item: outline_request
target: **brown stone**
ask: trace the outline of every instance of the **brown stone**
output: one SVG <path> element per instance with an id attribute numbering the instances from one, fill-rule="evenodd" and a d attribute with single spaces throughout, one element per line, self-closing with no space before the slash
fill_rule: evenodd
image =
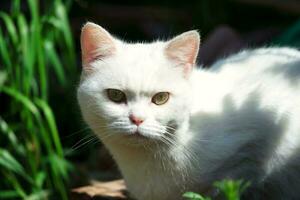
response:
<path id="1" fill-rule="evenodd" d="M 90 185 L 72 189 L 71 196 L 71 200 L 129 200 L 126 190 L 126 188 L 124 180 L 114 180 L 116 181 L 102 182 L 96 181 L 92 181 Z"/>

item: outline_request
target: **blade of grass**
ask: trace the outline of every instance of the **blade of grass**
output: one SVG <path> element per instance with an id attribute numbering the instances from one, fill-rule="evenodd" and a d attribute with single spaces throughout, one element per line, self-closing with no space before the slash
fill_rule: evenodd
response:
<path id="1" fill-rule="evenodd" d="M 7 75 L 4 71 L 0 71 L 0 88 L 3 84 L 4 86 L 4 84 L 7 79 Z"/>
<path id="2" fill-rule="evenodd" d="M 37 108 L 29 99 L 18 91 L 13 88 L 8 87 L 4 86 L 0 88 L 0 92 L 3 92 L 10 96 L 19 102 L 23 104 L 25 108 L 29 110 L 36 118 L 40 118 L 38 109 Z"/>
<path id="3" fill-rule="evenodd" d="M 65 187 L 65 180 L 67 176 L 68 165 L 64 162 L 63 151 L 59 138 L 54 116 L 47 102 L 49 78 L 47 72 L 52 66 L 54 74 L 60 82 L 66 79 L 63 64 L 76 65 L 71 64 L 75 59 L 70 60 L 70 55 L 74 51 L 73 44 L 72 35 L 69 26 L 66 10 L 62 1 L 56 0 L 47 4 L 52 9 L 44 10 L 39 9 L 39 0 L 27 0 L 27 5 L 19 0 L 12 0 L 11 14 L 4 14 L 0 20 L 4 23 L 10 23 L 14 28 L 0 30 L 0 64 L 5 70 L 7 77 L 6 82 L 0 86 L 0 91 L 8 101 L 4 103 L 7 108 L 3 116 L 14 116 L 6 118 L 9 121 L 0 120 L 0 134 L 8 143 L 4 145 L 11 151 L 11 155 L 23 168 L 30 177 L 33 177 L 34 183 L 22 185 L 27 181 L 19 180 L 21 175 L 10 169 L 4 168 L 0 169 L 0 176 L 4 176 L 3 183 L 0 180 L 0 188 L 4 184 L 9 189 L 13 188 L 22 199 L 28 199 L 29 197 L 33 199 L 44 198 L 42 195 L 36 195 L 47 188 L 49 191 L 59 191 L 59 199 L 67 199 Z M 40 19 L 46 18 L 61 19 L 54 13 L 55 1 L 61 6 L 60 14 L 64 15 L 67 28 L 64 33 L 62 24 L 56 27 L 50 26 Z M 29 8 L 30 15 L 25 17 L 21 10 L 24 5 Z M 51 44 L 50 57 L 44 45 L 48 39 Z M 23 148 L 24 153 L 18 153 L 16 146 L 17 145 Z M 54 162 L 44 163 L 50 156 Z M 42 99 L 40 105 L 34 99 Z M 57 53 L 57 49 L 62 50 L 60 55 Z M 72 42 L 67 47 L 66 41 Z M 9 35 L 16 33 L 12 39 Z M 64 38 L 69 34 L 70 38 Z M 18 119 L 18 122 L 13 119 Z"/>
<path id="4" fill-rule="evenodd" d="M 54 141 L 54 146 L 56 147 L 56 151 L 60 157 L 63 157 L 63 150 L 60 141 L 58 132 L 55 121 L 55 118 L 50 108 L 46 102 L 40 99 L 35 99 L 35 103 L 40 107 L 44 114 L 48 125 L 50 129 L 50 131 L 52 138 L 53 143 Z"/>
<path id="5" fill-rule="evenodd" d="M 22 56 L 22 62 L 21 60 L 23 77 L 22 84 L 23 89 L 24 87 L 24 93 L 29 95 L 31 84 L 34 78 L 33 75 L 34 70 L 33 63 L 33 59 L 32 55 L 29 55 L 32 53 L 31 46 L 30 47 L 28 32 L 29 32 L 28 27 L 28 25 L 25 18 L 23 14 L 19 14 L 17 17 L 17 26 L 19 31 L 20 39 L 20 44 Z"/>
<path id="6" fill-rule="evenodd" d="M 40 133 L 44 136 L 42 139 L 46 146 L 46 150 L 50 153 L 51 153 L 53 148 L 52 148 L 50 139 L 47 135 L 47 133 L 43 125 L 41 116 L 38 109 L 30 99 L 22 94 L 16 90 L 12 88 L 5 87 L 1 87 L 3 88 L 0 88 L 0 92 L 2 91 L 13 98 L 18 102 L 22 104 L 24 107 L 25 108 L 31 112 L 37 121 L 37 124 L 41 130 Z M 39 144 L 38 142 L 37 144 Z M 39 146 L 38 148 L 40 148 Z"/>
<path id="7" fill-rule="evenodd" d="M 46 173 L 45 171 L 41 171 L 39 172 L 38 172 L 35 178 L 35 182 L 38 188 L 42 189 L 47 177 Z"/>
<path id="8" fill-rule="evenodd" d="M 12 74 L 12 64 L 9 52 L 9 48 L 6 43 L 5 38 L 1 29 L 0 30 L 0 55 L 2 59 L 1 59 L 3 62 L 4 66 L 7 71 L 7 74 L 10 75 Z M 14 82 L 12 79 L 11 82 Z"/>
<path id="9" fill-rule="evenodd" d="M 13 16 L 17 16 L 20 12 L 20 0 L 14 0 L 12 1 L 11 12 Z"/>
<path id="10" fill-rule="evenodd" d="M 7 13 L 3 12 L 0 11 L 0 18 L 2 19 L 4 23 L 10 38 L 11 38 L 12 41 L 14 46 L 17 46 L 18 44 L 18 37 L 15 25 L 14 24 L 12 17 L 10 17 Z"/>
<path id="11" fill-rule="evenodd" d="M 0 190 L 0 199 L 18 199 L 20 196 L 15 190 Z"/>
<path id="12" fill-rule="evenodd" d="M 67 48 L 68 56 L 69 59 L 68 60 L 72 63 L 69 63 L 69 66 L 75 67 L 75 55 L 74 51 L 73 38 L 67 15 L 67 12 L 61 1 L 57 0 L 56 0 L 54 4 L 55 14 L 56 12 L 57 20 L 58 18 L 60 23 L 61 22 L 59 26 L 61 31 L 62 31 L 64 40 Z"/>
<path id="13" fill-rule="evenodd" d="M 7 122 L 0 116 L 0 129 L 2 132 L 2 133 L 6 134 L 6 136 L 9 140 L 12 145 L 12 146 L 19 154 L 24 155 L 25 151 L 24 146 L 22 145 L 20 145 L 20 143 L 17 138 L 15 133 L 13 131 L 9 126 Z"/>
<path id="14" fill-rule="evenodd" d="M 63 200 L 67 200 L 67 194 L 65 190 L 64 189 L 64 183 L 63 179 L 60 178 L 64 173 L 67 169 L 64 166 L 63 168 L 57 167 L 61 164 L 64 164 L 62 165 L 63 167 L 65 163 L 62 163 L 60 162 L 62 159 L 58 157 L 57 156 L 56 154 L 53 154 L 49 155 L 48 161 L 51 167 L 52 171 L 54 175 L 53 178 L 55 187 L 56 187 L 60 194 Z M 62 171 L 63 169 L 63 174 L 61 174 L 61 169 Z"/>
<path id="15" fill-rule="evenodd" d="M 39 18 L 39 13 L 38 9 L 39 5 L 39 1 L 35 0 L 27 0 L 30 9 L 31 17 L 31 22 L 32 40 L 34 44 L 35 51 L 38 52 L 43 52 L 43 43 L 41 35 L 41 24 Z M 40 85 L 40 94 L 42 98 L 42 99 L 47 100 L 48 96 L 47 81 L 47 75 L 45 63 L 45 58 L 43 53 L 37 53 L 36 56 L 38 68 Z"/>
<path id="16" fill-rule="evenodd" d="M 33 184 L 34 182 L 30 176 L 26 174 L 25 170 L 19 162 L 9 153 L 6 149 L 0 148 L 0 166 L 14 172 L 15 173 L 21 176 L 30 183 Z"/>
<path id="17" fill-rule="evenodd" d="M 60 83 L 64 86 L 66 85 L 66 80 L 65 75 L 62 64 L 56 52 L 52 41 L 50 40 L 45 40 L 44 44 L 45 50 L 47 53 L 47 54 L 49 61 L 49 65 L 50 63 L 52 67 L 53 66 L 54 71 L 56 74 Z"/>
<path id="18" fill-rule="evenodd" d="M 27 195 L 25 191 L 19 183 L 18 180 L 14 174 L 13 174 L 9 171 L 3 173 L 5 177 L 5 181 L 6 180 L 12 185 L 14 189 L 19 195 L 22 199 L 26 199 L 27 197 Z"/>
<path id="19" fill-rule="evenodd" d="M 49 191 L 43 190 L 42 191 L 38 191 L 30 195 L 25 199 L 28 200 L 39 200 L 46 199 L 44 200 L 48 199 L 49 195 Z"/>
<path id="20" fill-rule="evenodd" d="M 54 163 L 56 164 L 57 174 L 58 172 L 59 176 L 62 176 L 64 180 L 67 180 L 68 178 L 68 171 L 73 169 L 73 166 L 66 160 L 56 154 L 54 154 L 49 157 L 49 161 L 50 163 Z"/>

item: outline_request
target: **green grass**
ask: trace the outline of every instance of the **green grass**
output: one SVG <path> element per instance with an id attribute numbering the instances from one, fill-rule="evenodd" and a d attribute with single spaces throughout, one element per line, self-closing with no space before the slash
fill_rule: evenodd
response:
<path id="1" fill-rule="evenodd" d="M 250 182 L 245 182 L 241 180 L 225 180 L 221 181 L 218 181 L 214 183 L 214 186 L 217 191 L 219 191 L 219 195 L 217 196 L 222 195 L 220 196 L 225 197 L 226 200 L 240 200 L 241 195 L 245 190 L 246 188 L 250 186 Z M 193 200 L 212 200 L 212 198 L 210 197 L 206 197 L 196 193 L 192 192 L 187 192 L 182 196 L 186 198 L 186 199 Z"/>
<path id="2" fill-rule="evenodd" d="M 49 93 L 51 89 L 51 82 L 56 82 L 63 87 L 68 87 L 67 74 L 75 74 L 75 57 L 73 40 L 69 25 L 66 6 L 62 0 L 47 1 L 46 10 L 42 12 L 38 0 L 27 0 L 26 3 L 29 9 L 29 13 L 23 13 L 20 0 L 12 0 L 11 9 L 8 13 L 0 11 L 0 22 L 5 29 L 0 29 L 0 95 L 1 101 L 0 130 L 0 199 L 50 199 L 51 195 L 63 200 L 67 199 L 66 185 L 68 178 L 68 173 L 71 166 L 64 157 L 64 150 L 61 144 L 54 114 L 49 105 Z"/>

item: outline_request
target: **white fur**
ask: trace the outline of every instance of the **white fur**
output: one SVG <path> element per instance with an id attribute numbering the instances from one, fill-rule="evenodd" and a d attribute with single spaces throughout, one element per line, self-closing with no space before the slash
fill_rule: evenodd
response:
<path id="1" fill-rule="evenodd" d="M 259 184 L 268 179 L 277 169 L 284 167 L 299 146 L 300 135 L 300 53 L 296 50 L 288 48 L 267 48 L 243 51 L 231 57 L 220 60 L 209 69 L 194 68 L 189 78 L 184 77 L 181 68 L 175 66 L 164 54 L 165 42 L 156 42 L 149 44 L 138 43 L 130 44 L 116 40 L 116 55 L 89 64 L 94 70 L 90 75 L 83 75 L 78 91 L 78 100 L 85 120 L 109 150 L 116 161 L 124 177 L 130 193 L 139 200 L 169 200 L 181 199 L 181 195 L 186 191 L 196 191 L 209 193 L 212 181 L 228 177 L 251 179 L 254 185 Z M 104 91 L 108 88 L 114 88 L 122 90 L 127 94 L 128 104 L 117 104 L 109 100 Z M 131 124 L 128 116 L 132 113 L 146 120 L 138 129 L 147 139 L 132 137 L 137 127 Z M 156 92 L 166 91 L 171 93 L 170 99 L 166 104 L 159 106 L 151 103 L 151 98 Z M 166 136 L 167 125 L 171 126 L 171 138 Z"/>

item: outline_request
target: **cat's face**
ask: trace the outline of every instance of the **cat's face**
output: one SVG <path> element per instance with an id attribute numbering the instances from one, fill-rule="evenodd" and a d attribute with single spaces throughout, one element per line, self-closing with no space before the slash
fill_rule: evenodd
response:
<path id="1" fill-rule="evenodd" d="M 81 82 L 78 91 L 78 99 L 84 118 L 98 136 L 104 140 L 114 139 L 122 137 L 132 141 L 151 140 L 168 140 L 169 136 L 173 134 L 187 118 L 189 113 L 189 103 L 191 99 L 189 92 L 189 74 L 194 64 L 198 49 L 199 41 L 199 35 L 195 32 L 189 32 L 174 39 L 168 42 L 156 42 L 149 44 L 128 44 L 115 39 L 107 32 L 97 25 L 89 23 L 84 26 L 81 40 L 83 57 L 83 73 Z"/>

